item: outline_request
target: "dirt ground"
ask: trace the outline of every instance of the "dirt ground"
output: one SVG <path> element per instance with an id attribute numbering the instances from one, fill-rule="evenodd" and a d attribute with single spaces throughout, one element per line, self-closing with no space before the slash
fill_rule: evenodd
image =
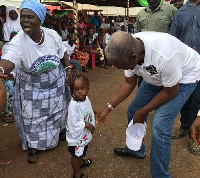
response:
<path id="1" fill-rule="evenodd" d="M 125 146 L 125 129 L 127 125 L 126 111 L 129 103 L 133 97 L 133 93 L 129 98 L 120 105 L 108 116 L 106 125 L 102 126 L 98 126 L 94 134 L 87 153 L 87 157 L 92 159 L 93 163 L 89 168 L 85 168 L 83 171 L 92 178 L 150 178 L 150 168 L 149 164 L 150 160 L 151 126 L 151 113 L 148 123 L 147 135 L 145 136 L 146 154 L 145 159 L 139 159 L 131 157 L 125 157 L 127 158 L 116 156 L 113 152 L 113 148 Z M 45 177 L 52 178 L 72 178 L 72 171 L 70 163 L 70 155 L 67 149 L 67 142 L 60 142 L 56 148 L 42 152 L 39 156 L 39 160 L 37 164 L 33 165 L 27 164 L 26 157 L 27 152 L 22 151 L 21 147 L 21 143 L 14 123 L 6 125 L 4 123 L 0 123 L 0 157 L 2 157 L 13 160 L 13 165 L 6 167 L 0 167 L 0 177 L 7 178 L 41 178 Z M 112 96 L 118 91 L 120 84 L 124 79 L 124 72 L 111 67 L 108 70 L 100 68 L 93 70 L 89 69 L 89 72 L 85 73 L 90 79 L 90 88 L 89 97 L 94 107 L 101 109 L 101 108 L 105 106 L 107 102 L 111 101 Z M 188 149 L 188 138 L 186 137 L 178 140 L 172 140 L 171 160 L 170 165 L 170 171 L 173 178 L 200 178 L 200 157 L 191 154 Z M 178 118 L 175 123 L 175 128 L 179 127 Z"/>

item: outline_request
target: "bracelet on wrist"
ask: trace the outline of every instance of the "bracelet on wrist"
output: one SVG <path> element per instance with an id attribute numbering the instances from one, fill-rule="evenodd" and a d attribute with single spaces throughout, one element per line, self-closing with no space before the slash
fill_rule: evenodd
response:
<path id="1" fill-rule="evenodd" d="M 112 110 L 114 109 L 112 105 L 109 103 L 107 103 L 107 107 Z"/>
<path id="2" fill-rule="evenodd" d="M 3 74 L 4 74 L 4 69 L 5 68 L 1 67 L 0 68 L 1 69 Z"/>
<path id="3" fill-rule="evenodd" d="M 64 70 L 72 69 L 72 66 L 68 66 L 64 68 L 66 69 Z"/>

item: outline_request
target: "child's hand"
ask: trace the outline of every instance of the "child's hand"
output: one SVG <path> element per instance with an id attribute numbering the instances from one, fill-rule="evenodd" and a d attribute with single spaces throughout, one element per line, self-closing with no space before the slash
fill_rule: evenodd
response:
<path id="1" fill-rule="evenodd" d="M 90 123 L 85 123 L 85 128 L 87 128 L 93 135 L 95 128 L 95 127 Z"/>

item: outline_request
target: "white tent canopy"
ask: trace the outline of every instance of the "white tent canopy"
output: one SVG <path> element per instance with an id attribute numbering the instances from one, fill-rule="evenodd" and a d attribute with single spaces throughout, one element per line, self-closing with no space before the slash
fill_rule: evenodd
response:
<path id="1" fill-rule="evenodd" d="M 22 0 L 1 0 L 0 4 L 2 5 L 9 6 L 17 6 L 15 7 L 19 8 Z"/>
<path id="2" fill-rule="evenodd" d="M 86 4 L 79 4 L 78 2 L 78 9 L 80 10 L 85 9 L 100 10 L 104 10 L 101 13 L 106 16 L 119 16 L 117 15 L 124 16 L 125 14 L 125 8 L 118 7 L 104 6 L 97 6 Z M 1 5 L 12 6 L 17 6 L 15 7 L 19 8 L 22 0 L 1 0 Z M 129 9 L 129 15 L 132 16 L 136 16 L 139 11 L 145 7 L 134 7 Z M 42 2 L 57 2 L 57 0 L 42 0 Z M 70 6 L 73 6 L 73 3 L 67 2 L 64 3 L 68 5 Z"/>

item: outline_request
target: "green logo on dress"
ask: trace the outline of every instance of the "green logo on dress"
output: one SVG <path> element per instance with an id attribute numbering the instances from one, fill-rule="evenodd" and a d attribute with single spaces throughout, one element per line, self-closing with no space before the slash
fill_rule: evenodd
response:
<path id="1" fill-rule="evenodd" d="M 42 63 L 39 67 L 38 72 L 41 73 L 39 72 L 44 72 L 50 70 L 51 68 L 51 70 L 56 68 L 56 65 L 54 63 L 50 62 L 46 62 Z"/>

